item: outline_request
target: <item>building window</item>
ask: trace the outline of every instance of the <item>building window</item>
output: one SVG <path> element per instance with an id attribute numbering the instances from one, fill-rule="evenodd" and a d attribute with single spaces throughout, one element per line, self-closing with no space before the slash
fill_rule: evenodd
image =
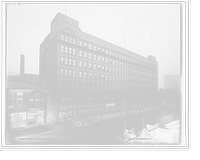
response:
<path id="1" fill-rule="evenodd" d="M 89 49 L 93 48 L 92 47 L 91 43 L 90 45 L 89 43 Z"/>
<path id="2" fill-rule="evenodd" d="M 16 98 L 16 108 L 18 109 L 22 109 L 23 107 L 23 98 Z"/>
<path id="3" fill-rule="evenodd" d="M 60 82 L 60 88 L 64 88 L 64 81 L 62 79 Z"/>
<path id="4" fill-rule="evenodd" d="M 64 46 L 62 44 L 61 48 L 61 52 L 64 52 Z"/>
<path id="5" fill-rule="evenodd" d="M 92 73 L 90 71 L 89 75 L 89 79 L 92 80 Z"/>
<path id="6" fill-rule="evenodd" d="M 118 67 L 116 70 L 116 74 L 118 74 Z"/>
<path id="7" fill-rule="evenodd" d="M 112 72 L 112 68 L 110 66 L 109 70 L 110 74 Z"/>
<path id="8" fill-rule="evenodd" d="M 66 68 L 65 70 L 65 76 L 67 76 L 67 74 L 68 70 Z"/>
<path id="9" fill-rule="evenodd" d="M 121 61 L 119 61 L 119 65 L 121 68 Z"/>
<path id="10" fill-rule="evenodd" d="M 39 108 L 40 106 L 40 99 L 39 98 L 35 98 L 35 108 Z"/>
<path id="11" fill-rule="evenodd" d="M 82 41 L 79 41 L 79 46 L 82 46 Z"/>
<path id="12" fill-rule="evenodd" d="M 76 66 L 76 62 L 77 61 L 73 60 L 73 66 Z"/>
<path id="13" fill-rule="evenodd" d="M 102 88 L 104 91 L 105 87 L 105 83 L 102 83 Z"/>
<path id="14" fill-rule="evenodd" d="M 92 55 L 93 54 L 89 53 L 89 59 L 92 59 Z"/>
<path id="15" fill-rule="evenodd" d="M 96 64 L 94 64 L 94 70 L 96 70 Z"/>
<path id="16" fill-rule="evenodd" d="M 85 47 L 87 47 L 87 43 L 85 41 L 84 46 Z"/>
<path id="17" fill-rule="evenodd" d="M 72 48 L 69 48 L 69 54 L 72 54 Z"/>
<path id="18" fill-rule="evenodd" d="M 29 108 L 34 108 L 33 98 L 29 98 Z"/>
<path id="19" fill-rule="evenodd" d="M 97 75 L 98 74 L 94 73 L 94 80 L 97 80 Z"/>
<path id="20" fill-rule="evenodd" d="M 118 58 L 118 53 L 116 53 L 116 57 Z"/>
<path id="21" fill-rule="evenodd" d="M 115 52 L 114 51 L 112 55 L 115 56 Z"/>
<path id="22" fill-rule="evenodd" d="M 76 44 L 76 39 L 73 39 L 73 44 Z"/>
<path id="23" fill-rule="evenodd" d="M 108 66 L 106 66 L 106 72 L 108 72 Z"/>
<path id="24" fill-rule="evenodd" d="M 109 81 L 112 81 L 112 76 L 109 76 Z"/>
<path id="25" fill-rule="evenodd" d="M 107 91 L 108 87 L 108 84 L 106 84 L 105 88 Z M 107 95 L 106 98 L 107 100 Z"/>
<path id="26" fill-rule="evenodd" d="M 105 71 L 105 67 L 106 66 L 102 65 L 102 71 Z"/>
<path id="27" fill-rule="evenodd" d="M 87 72 L 84 72 L 84 78 L 87 79 Z"/>
<path id="28" fill-rule="evenodd" d="M 68 47 L 65 47 L 65 53 L 68 53 Z"/>
<path id="29" fill-rule="evenodd" d="M 60 74 L 62 77 L 63 75 L 63 71 L 64 73 L 63 69 L 59 70 L 61 71 Z"/>
<path id="30" fill-rule="evenodd" d="M 35 92 L 35 96 L 40 96 L 40 92 Z"/>
<path id="31" fill-rule="evenodd" d="M 106 75 L 106 81 L 108 81 L 108 75 Z"/>
<path id="32" fill-rule="evenodd" d="M 69 37 L 69 43 L 72 43 L 72 39 L 73 38 Z"/>
<path id="33" fill-rule="evenodd" d="M 113 66 L 113 73 L 115 73 L 115 68 Z"/>
<path id="34" fill-rule="evenodd" d="M 118 66 L 118 61 L 116 59 L 116 66 Z"/>
<path id="35" fill-rule="evenodd" d="M 17 92 L 16 95 L 19 96 L 23 96 L 23 92 Z"/>
<path id="36" fill-rule="evenodd" d="M 112 54 L 112 52 L 110 50 L 109 53 L 110 57 Z"/>
<path id="37" fill-rule="evenodd" d="M 100 62 L 101 61 L 101 57 L 99 55 L 98 57 L 98 61 Z"/>
<path id="38" fill-rule="evenodd" d="M 105 59 L 102 55 L 102 63 L 103 61 L 104 63 Z"/>
<path id="39" fill-rule="evenodd" d="M 76 77 L 76 73 L 74 69 L 73 72 L 73 77 Z"/>
<path id="40" fill-rule="evenodd" d="M 64 35 L 61 35 L 61 40 L 64 40 Z"/>
<path id="41" fill-rule="evenodd" d="M 67 65 L 68 62 L 68 58 L 65 58 L 65 64 Z"/>
<path id="42" fill-rule="evenodd" d="M 101 79 L 101 74 L 99 72 L 98 77 L 99 82 Z"/>
<path id="43" fill-rule="evenodd" d="M 93 46 L 93 48 L 96 52 L 96 46 Z"/>
<path id="44" fill-rule="evenodd" d="M 102 65 L 98 64 L 98 70 L 101 71 L 101 66 Z"/>
<path id="45" fill-rule="evenodd" d="M 8 95 L 10 97 L 12 97 L 16 94 L 13 92 L 9 92 Z"/>
<path id="46" fill-rule="evenodd" d="M 82 67 L 82 61 L 79 61 L 79 67 Z"/>
<path id="47" fill-rule="evenodd" d="M 113 76 L 113 83 L 115 80 L 115 76 Z"/>
<path id="48" fill-rule="evenodd" d="M 109 87 L 110 91 L 112 89 L 112 85 L 110 83 Z M 111 99 L 111 98 L 110 97 L 110 99 Z"/>
<path id="49" fill-rule="evenodd" d="M 102 74 L 102 78 L 103 82 L 105 80 L 105 76 L 106 75 Z"/>
<path id="50" fill-rule="evenodd" d="M 65 41 L 68 42 L 68 36 L 65 36 Z"/>
<path id="51" fill-rule="evenodd" d="M 107 59 L 106 57 L 105 62 L 108 63 L 108 58 Z"/>
<path id="52" fill-rule="evenodd" d="M 96 55 L 94 54 L 93 58 L 94 56 L 94 60 L 96 60 Z"/>
<path id="53" fill-rule="evenodd" d="M 72 89 L 72 81 L 69 81 L 69 85 L 68 88 L 71 89 Z"/>
<path id="54" fill-rule="evenodd" d="M 105 53 L 108 54 L 108 50 L 105 50 Z"/>
<path id="55" fill-rule="evenodd" d="M 80 70 L 79 72 L 79 78 L 83 77 L 82 76 L 82 72 Z"/>
<path id="56" fill-rule="evenodd" d="M 65 88 L 68 88 L 68 82 L 69 81 L 65 80 Z"/>
<path id="57" fill-rule="evenodd" d="M 8 108 L 10 109 L 14 109 L 14 98 L 9 98 L 8 101 Z"/>
<path id="58" fill-rule="evenodd" d="M 87 62 L 84 62 L 84 67 L 87 68 Z"/>
<path id="59" fill-rule="evenodd" d="M 92 69 L 92 63 L 89 63 L 89 69 Z"/>
<path id="60" fill-rule="evenodd" d="M 87 52 L 84 52 L 84 57 L 87 58 Z"/>
<path id="61" fill-rule="evenodd" d="M 64 62 L 64 58 L 62 56 L 61 58 L 61 63 L 63 63 Z"/>
<path id="62" fill-rule="evenodd" d="M 70 69 L 69 71 L 69 77 L 73 76 L 72 75 L 72 71 Z"/>
<path id="63" fill-rule="evenodd" d="M 79 50 L 79 56 L 82 57 L 82 52 L 83 51 Z"/>
<path id="64" fill-rule="evenodd" d="M 91 89 L 92 89 L 92 82 L 89 82 L 88 88 Z"/>
<path id="65" fill-rule="evenodd" d="M 77 50 L 73 49 L 73 55 L 76 55 L 76 51 Z"/>
<path id="66" fill-rule="evenodd" d="M 72 61 L 69 57 L 69 65 L 72 65 Z"/>
<path id="67" fill-rule="evenodd" d="M 112 59 L 110 57 L 110 64 L 112 64 Z"/>
<path id="68" fill-rule="evenodd" d="M 105 100 L 109 99 L 108 98 L 108 93 L 105 93 Z"/>

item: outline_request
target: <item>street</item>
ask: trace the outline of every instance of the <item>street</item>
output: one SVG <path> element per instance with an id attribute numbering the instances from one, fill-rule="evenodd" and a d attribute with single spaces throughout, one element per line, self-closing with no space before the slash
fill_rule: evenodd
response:
<path id="1" fill-rule="evenodd" d="M 116 118 L 95 123 L 91 124 L 92 125 L 70 128 L 68 128 L 61 130 L 26 137 L 17 138 L 13 140 L 13 144 L 18 145 L 120 145 L 120 141 L 117 138 L 118 135 L 124 133 L 125 120 L 124 116 L 120 118 Z M 146 123 L 152 120 L 158 120 L 160 123 L 159 127 L 165 127 L 164 123 L 165 123 L 177 117 L 180 117 L 180 106 L 174 106 L 172 107 L 166 107 L 159 109 L 148 111 L 144 113 L 144 120 L 145 120 L 144 124 L 146 129 Z M 136 136 L 143 126 L 143 112 L 127 116 L 126 124 L 135 126 Z"/>

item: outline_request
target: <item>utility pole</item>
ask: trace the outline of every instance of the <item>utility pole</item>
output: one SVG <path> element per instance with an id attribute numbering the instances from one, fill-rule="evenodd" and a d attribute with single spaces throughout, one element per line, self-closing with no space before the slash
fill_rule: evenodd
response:
<path id="1" fill-rule="evenodd" d="M 143 115 L 142 113 L 143 119 L 143 130 L 144 128 L 144 108 L 145 104 L 144 100 L 145 94 L 148 92 L 146 91 L 148 90 L 144 89 L 140 91 L 142 96 L 141 99 L 141 105 L 143 108 Z"/>
<path id="2" fill-rule="evenodd" d="M 127 114 L 127 105 L 125 100 L 123 104 L 124 105 L 125 117 L 125 133 L 127 128 L 126 126 L 126 122 L 127 122 L 126 118 Z"/>

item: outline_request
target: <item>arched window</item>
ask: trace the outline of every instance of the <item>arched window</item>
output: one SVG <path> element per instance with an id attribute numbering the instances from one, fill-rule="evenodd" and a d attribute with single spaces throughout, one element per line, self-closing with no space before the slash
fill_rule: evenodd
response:
<path id="1" fill-rule="evenodd" d="M 70 28 L 67 27 L 66 29 L 65 27 L 63 31 L 66 33 L 74 35 L 74 31 Z"/>

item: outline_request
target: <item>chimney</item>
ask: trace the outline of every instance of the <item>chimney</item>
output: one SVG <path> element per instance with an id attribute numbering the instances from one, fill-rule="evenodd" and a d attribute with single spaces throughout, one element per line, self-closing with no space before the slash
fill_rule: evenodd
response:
<path id="1" fill-rule="evenodd" d="M 20 56 L 20 75 L 23 75 L 24 73 L 25 59 L 25 57 L 22 53 Z"/>

